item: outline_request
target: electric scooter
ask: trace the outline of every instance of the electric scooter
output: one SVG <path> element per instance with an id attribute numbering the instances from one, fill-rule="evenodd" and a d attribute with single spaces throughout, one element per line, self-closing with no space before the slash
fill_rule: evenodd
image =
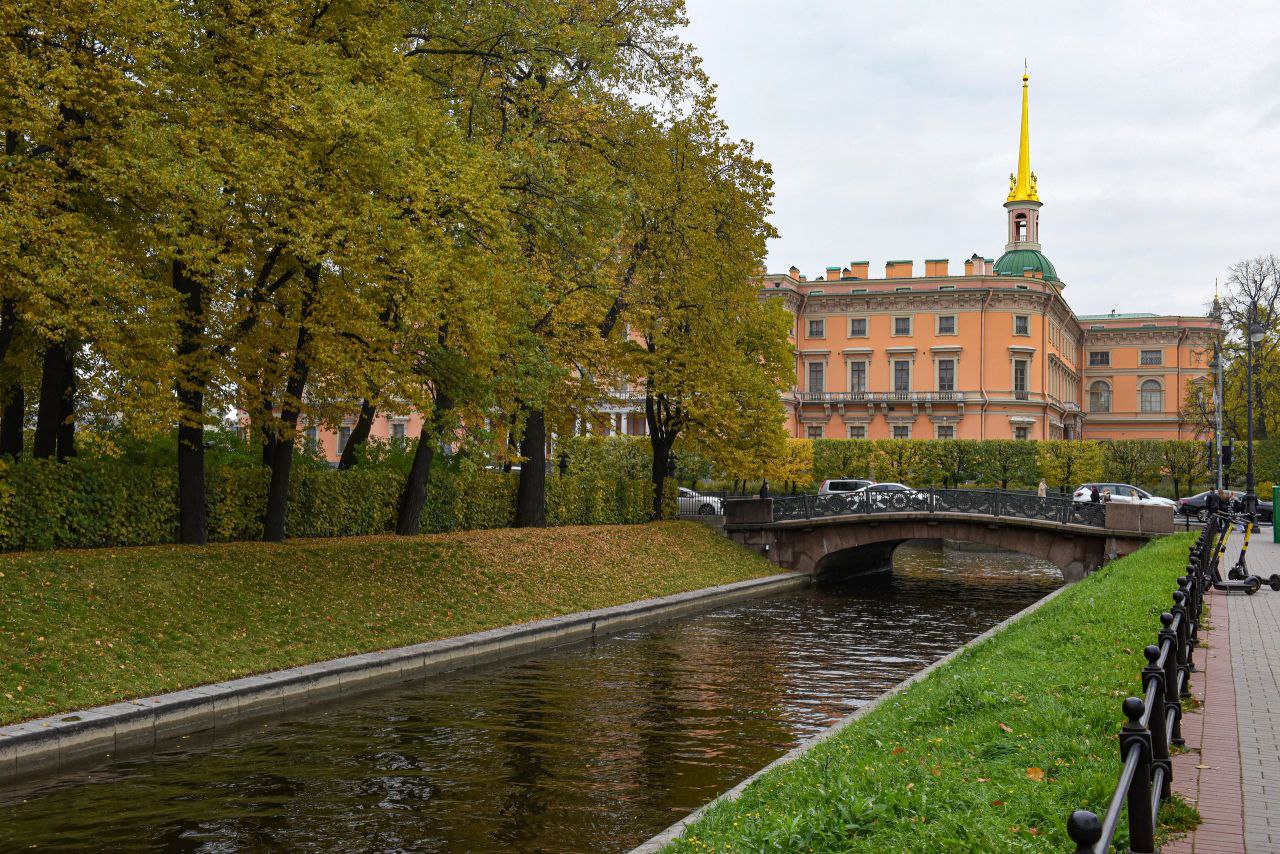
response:
<path id="1" fill-rule="evenodd" d="M 1261 584 L 1261 577 L 1249 573 L 1247 565 L 1247 551 L 1251 536 L 1255 528 L 1255 521 L 1252 515 L 1246 516 L 1240 515 L 1235 519 L 1245 524 L 1244 541 L 1236 563 L 1228 572 L 1228 578 L 1232 580 L 1245 580 L 1249 578 L 1258 578 Z M 1273 573 L 1266 581 L 1273 591 L 1280 591 L 1280 574 Z"/>
<path id="2" fill-rule="evenodd" d="M 1223 580 L 1220 571 L 1221 560 L 1225 553 L 1228 538 L 1235 521 L 1231 513 L 1220 511 L 1211 518 L 1211 523 L 1217 525 L 1221 530 L 1221 534 L 1213 554 L 1210 570 L 1210 579 L 1213 589 L 1229 592 L 1242 589 L 1247 595 L 1252 595 L 1260 589 L 1263 582 L 1261 578 L 1255 575 L 1245 575 L 1237 579 Z M 1235 572 L 1240 565 L 1238 562 L 1231 572 Z"/>

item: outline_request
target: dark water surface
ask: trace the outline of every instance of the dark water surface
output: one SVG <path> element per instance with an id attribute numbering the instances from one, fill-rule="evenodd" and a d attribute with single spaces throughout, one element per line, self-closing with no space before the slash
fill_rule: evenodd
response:
<path id="1" fill-rule="evenodd" d="M 225 735 L 172 742 L 164 749 L 18 791 L 0 791 L 0 849 L 228 852 L 258 850 L 361 851 L 622 851 L 645 839 L 930 662 L 1059 586 L 1061 576 L 1051 565 L 1011 553 L 959 549 L 933 542 L 911 542 L 898 549 L 892 580 L 876 585 L 813 590 L 747 603 L 506 664 L 443 676 Z"/>

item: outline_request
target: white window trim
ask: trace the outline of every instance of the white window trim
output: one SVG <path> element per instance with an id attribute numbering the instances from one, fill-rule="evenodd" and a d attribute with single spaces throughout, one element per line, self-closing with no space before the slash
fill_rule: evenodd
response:
<path id="1" fill-rule="evenodd" d="M 869 391 L 870 383 L 870 371 L 871 365 L 869 356 L 866 358 L 852 358 L 848 359 L 848 366 L 846 374 L 847 388 L 849 392 L 853 392 L 857 391 L 853 386 L 853 365 L 858 364 L 863 365 L 864 386 L 862 390 L 864 392 Z"/>
<path id="2" fill-rule="evenodd" d="M 954 424 L 937 424 L 935 428 L 935 438 L 939 440 L 954 440 L 956 437 Z M 943 437 L 940 433 L 944 430 L 951 430 L 951 436 L 947 437 Z"/>
<path id="3" fill-rule="evenodd" d="M 1091 350 L 1087 351 L 1086 358 L 1085 367 L 1102 367 L 1111 368 L 1111 350 Z M 1101 354 L 1105 353 L 1107 357 L 1105 364 L 1094 364 L 1092 358 L 1095 353 Z"/>
<path id="4" fill-rule="evenodd" d="M 891 392 L 898 393 L 899 391 L 896 386 L 896 367 L 898 363 L 904 363 L 908 366 L 907 370 L 908 376 L 908 387 L 905 392 L 914 391 L 914 359 L 906 357 L 899 356 L 890 358 L 889 363 L 890 367 L 889 372 L 889 388 Z"/>
<path id="5" fill-rule="evenodd" d="M 826 339 L 826 334 L 825 317 L 819 318 L 805 318 L 805 339 Z M 810 324 L 816 322 L 821 324 L 821 334 L 813 335 Z"/>
<path id="6" fill-rule="evenodd" d="M 865 316 L 850 316 L 848 327 L 848 338 L 864 338 L 869 337 L 869 317 Z M 860 319 L 864 324 L 864 332 L 860 333 L 853 332 L 853 322 Z"/>
<path id="7" fill-rule="evenodd" d="M 890 438 L 900 439 L 898 438 L 908 439 L 912 438 L 913 424 L 890 424 Z M 907 432 L 905 437 L 898 437 L 895 434 L 898 429 L 903 429 Z"/>
<path id="8" fill-rule="evenodd" d="M 847 424 L 847 439 L 866 439 L 867 424 Z M 862 436 L 854 436 L 853 433 L 856 430 L 862 430 Z"/>
<path id="9" fill-rule="evenodd" d="M 958 314 L 937 314 L 935 322 L 935 336 L 945 336 L 949 337 L 958 335 Z M 943 317 L 949 317 L 952 321 L 952 332 L 943 332 L 941 329 L 941 321 Z"/>
<path id="10" fill-rule="evenodd" d="M 912 337 L 914 330 L 913 315 L 891 315 L 891 337 Z M 900 333 L 897 331 L 898 319 L 905 319 L 908 323 L 908 331 L 905 333 Z"/>
<path id="11" fill-rule="evenodd" d="M 1032 331 L 1031 315 L 1027 314 L 1013 314 L 1012 319 L 1013 335 L 1020 337 L 1031 337 Z M 1025 318 L 1027 323 L 1027 331 L 1023 333 L 1017 331 L 1019 318 Z"/>
<path id="12" fill-rule="evenodd" d="M 957 390 L 958 386 L 958 365 L 959 359 L 957 354 L 944 354 L 940 355 L 935 355 L 934 360 L 935 390 L 942 392 L 940 381 L 940 365 L 942 361 L 951 361 L 953 372 L 952 381 L 952 389 L 944 390 L 953 392 Z"/>

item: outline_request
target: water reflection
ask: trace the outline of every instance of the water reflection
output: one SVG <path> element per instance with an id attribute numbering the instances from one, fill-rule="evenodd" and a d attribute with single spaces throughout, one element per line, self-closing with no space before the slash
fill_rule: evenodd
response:
<path id="1" fill-rule="evenodd" d="M 1027 557 L 915 540 L 898 549 L 894 574 L 878 585 L 812 590 L 737 606 L 500 666 L 455 674 L 214 739 L 189 739 L 154 755 L 129 759 L 19 792 L 0 794 L 0 848 L 34 845 L 47 850 L 109 849 L 217 852 L 281 848 L 324 851 L 619 851 L 637 843 L 941 655 L 1055 588 L 1062 579 L 1053 567 Z"/>

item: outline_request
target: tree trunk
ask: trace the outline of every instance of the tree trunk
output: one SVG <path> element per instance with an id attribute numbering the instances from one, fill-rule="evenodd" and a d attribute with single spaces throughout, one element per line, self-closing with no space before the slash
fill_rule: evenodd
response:
<path id="1" fill-rule="evenodd" d="M 366 442 L 369 436 L 373 419 L 376 413 L 376 404 L 366 398 L 362 400 L 359 416 L 343 450 L 338 465 L 338 470 L 346 470 L 352 468 L 359 460 L 359 452 Z"/>
<path id="2" fill-rule="evenodd" d="M 302 397 L 310 370 L 310 351 L 311 332 L 308 323 L 310 311 L 317 293 L 320 273 L 320 265 L 311 265 L 304 271 L 309 284 L 303 296 L 299 314 L 299 324 L 292 362 L 286 381 L 284 399 L 281 409 L 281 424 L 274 433 L 271 457 L 271 474 L 264 525 L 263 540 L 271 542 L 281 542 L 285 536 L 285 523 L 291 467 L 295 449 L 295 435 L 300 413 Z"/>
<path id="3" fill-rule="evenodd" d="M 17 460 L 22 455 L 24 440 L 25 396 L 23 387 L 16 382 L 8 387 L 3 411 L 0 415 L 0 455 L 8 455 Z"/>
<path id="4" fill-rule="evenodd" d="M 520 444 L 521 455 L 524 459 L 521 465 L 517 494 L 514 527 L 546 527 L 545 491 L 546 459 L 546 441 L 545 410 L 541 408 L 526 409 L 526 420 L 524 434 Z"/>
<path id="5" fill-rule="evenodd" d="M 180 318 L 177 351 L 180 375 L 175 385 L 175 394 L 180 405 L 177 430 L 177 447 L 179 543 L 204 546 L 207 542 L 204 421 L 205 372 L 192 361 L 199 357 L 204 332 L 203 287 L 200 281 L 188 275 L 182 262 L 175 260 L 172 265 L 171 285 L 184 299 L 184 312 Z"/>
<path id="6" fill-rule="evenodd" d="M 42 362 L 42 373 L 35 434 L 33 445 L 33 456 L 38 459 L 53 458 L 57 451 L 59 421 L 65 381 L 64 374 L 66 365 L 65 346 L 61 341 L 45 346 Z"/>
<path id="7" fill-rule="evenodd" d="M 665 482 L 669 466 L 671 449 L 674 443 L 674 437 L 654 432 L 650 424 L 650 434 L 652 454 L 651 475 L 654 491 L 651 517 L 656 520 L 664 519 L 664 509 L 663 502 Z"/>
<path id="8" fill-rule="evenodd" d="M 396 535 L 414 536 L 420 533 L 422 512 L 424 507 L 438 438 L 436 431 L 441 418 L 452 406 L 451 398 L 442 393 L 437 393 L 433 407 L 433 415 L 430 423 L 424 420 L 411 466 L 399 507 L 396 526 Z"/>
<path id="9" fill-rule="evenodd" d="M 0 414 L 0 455 L 8 455 L 16 459 L 22 455 L 25 408 L 25 396 L 23 387 L 17 378 L 0 387 L 0 405 L 4 406 Z M 6 298 L 0 305 L 0 364 L 3 363 L 16 336 L 17 321 L 15 300 Z"/>
<path id="10" fill-rule="evenodd" d="M 56 450 L 57 460 L 63 461 L 76 455 L 75 442 L 75 395 L 77 390 L 75 361 L 76 347 L 68 344 L 64 349 L 64 358 L 62 392 L 59 399 Z"/>

